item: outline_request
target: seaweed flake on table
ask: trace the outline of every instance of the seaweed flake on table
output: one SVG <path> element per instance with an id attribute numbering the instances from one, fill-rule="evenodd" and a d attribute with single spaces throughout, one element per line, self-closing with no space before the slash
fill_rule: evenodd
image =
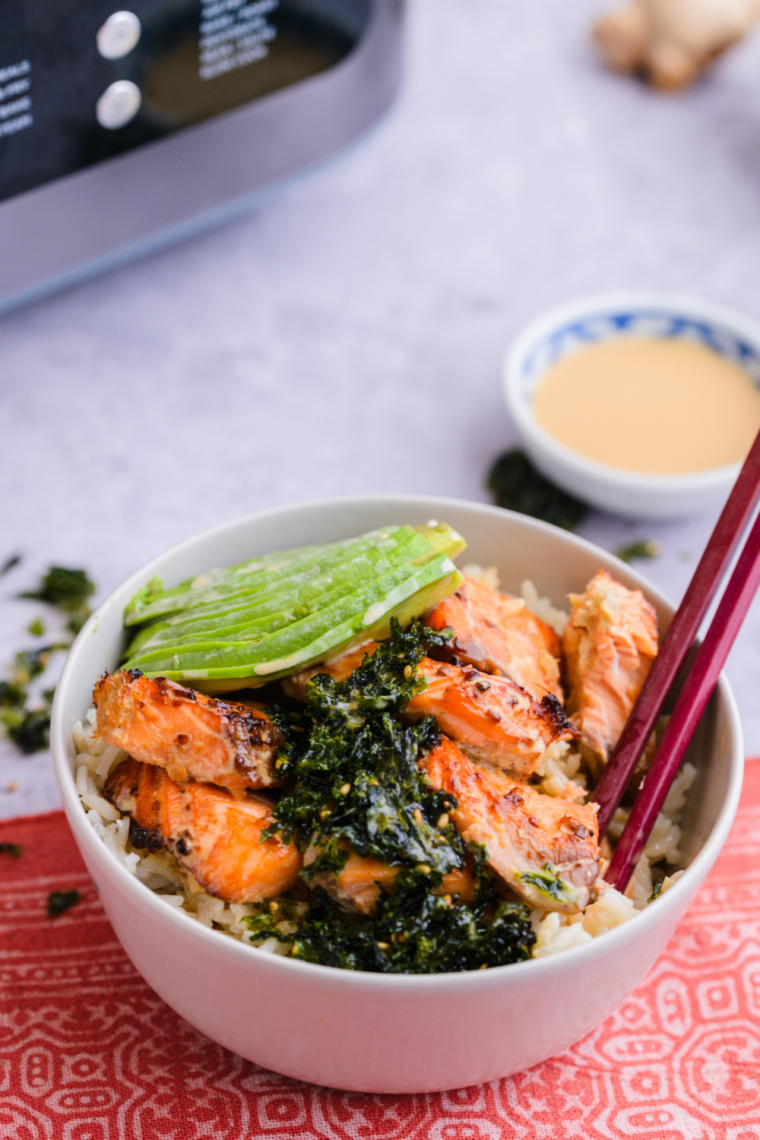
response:
<path id="1" fill-rule="evenodd" d="M 588 512 L 588 505 L 552 482 L 537 470 L 523 450 L 516 448 L 505 452 L 494 461 L 487 478 L 487 487 L 497 505 L 547 522 L 569 531 L 574 531 Z"/>
<path id="2" fill-rule="evenodd" d="M 82 900 L 78 890 L 74 889 L 73 890 L 55 891 L 49 893 L 47 901 L 47 914 L 48 918 L 53 919 L 59 916 L 76 905 Z"/>
<path id="3" fill-rule="evenodd" d="M 20 554 L 15 554 L 6 559 L 6 560 L 0 567 L 0 578 L 20 564 L 22 557 Z"/>
<path id="4" fill-rule="evenodd" d="M 41 702 L 29 707 L 29 686 L 35 679 L 43 674 L 53 654 L 70 648 L 71 640 L 66 640 L 19 651 L 15 656 L 10 679 L 0 680 L 0 723 L 8 736 L 24 755 L 31 755 L 49 747 L 50 717 L 55 687 L 48 687 L 41 695 Z M 91 612 L 86 600 L 96 589 L 85 570 L 51 567 L 47 572 L 38 590 L 23 592 L 20 597 L 46 602 L 60 610 L 67 619 L 67 630 L 75 636 Z M 43 620 L 38 617 L 29 624 L 28 631 L 33 636 L 42 637 L 45 631 Z M 19 562 L 20 555 L 6 562 L 6 568 Z"/>
<path id="5" fill-rule="evenodd" d="M 622 561 L 629 564 L 636 560 L 650 560 L 658 557 L 660 553 L 659 545 L 655 541 L 644 539 L 637 539 L 621 547 L 615 551 L 615 556 Z"/>
<path id="6" fill-rule="evenodd" d="M 67 626 L 70 632 L 77 634 L 84 624 L 91 612 L 86 600 L 94 593 L 95 587 L 84 569 L 73 569 L 56 566 L 51 566 L 45 575 L 39 588 L 34 591 L 26 591 L 19 594 L 21 598 L 43 601 L 57 608 L 68 617 Z"/>

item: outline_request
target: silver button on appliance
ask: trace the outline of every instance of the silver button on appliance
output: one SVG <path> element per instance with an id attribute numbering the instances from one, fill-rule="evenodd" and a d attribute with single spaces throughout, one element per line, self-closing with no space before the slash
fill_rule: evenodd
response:
<path id="1" fill-rule="evenodd" d="M 103 58 L 111 60 L 122 58 L 134 49 L 140 39 L 141 33 L 141 24 L 139 19 L 132 11 L 122 10 L 111 14 L 98 31 L 96 37 L 97 50 Z"/>
<path id="2" fill-rule="evenodd" d="M 132 120 L 139 110 L 141 103 L 141 93 L 136 84 L 127 80 L 120 80 L 109 85 L 97 101 L 96 108 L 96 116 L 99 123 L 102 127 L 112 130 L 120 128 Z"/>

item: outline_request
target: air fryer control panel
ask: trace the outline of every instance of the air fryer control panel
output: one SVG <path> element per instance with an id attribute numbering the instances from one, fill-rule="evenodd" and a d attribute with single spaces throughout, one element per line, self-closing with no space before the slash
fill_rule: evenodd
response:
<path id="1" fill-rule="evenodd" d="M 126 9 L 110 0 L 0 0 L 0 200 L 9 198 L 295 84 L 334 67 L 350 53 L 365 33 L 372 0 L 126 0 Z"/>

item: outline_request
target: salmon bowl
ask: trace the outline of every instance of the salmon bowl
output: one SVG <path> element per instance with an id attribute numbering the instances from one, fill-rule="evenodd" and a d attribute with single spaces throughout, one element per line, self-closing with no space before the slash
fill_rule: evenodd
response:
<path id="1" fill-rule="evenodd" d="M 687 755 L 692 783 L 680 812 L 678 864 L 684 869 L 665 893 L 625 921 L 607 923 L 596 937 L 560 909 L 550 910 L 528 942 L 548 952 L 515 954 L 483 969 L 467 966 L 426 973 L 341 968 L 273 950 L 272 939 L 245 940 L 208 913 L 196 913 L 184 898 L 202 893 L 196 875 L 185 874 L 184 894 L 139 878 L 124 860 L 125 846 L 103 840 L 105 827 L 123 827 L 124 814 L 104 808 L 100 833 L 93 824 L 92 796 L 100 794 L 80 775 L 83 744 L 74 729 L 86 720 L 97 678 L 117 675 L 124 655 L 124 611 L 158 577 L 171 589 L 210 570 L 310 544 L 339 543 L 395 523 L 421 528 L 441 519 L 467 540 L 467 551 L 456 560 L 498 570 L 502 590 L 516 596 L 532 581 L 547 620 L 577 594 L 602 570 L 628 591 L 642 591 L 664 630 L 673 614 L 670 605 L 647 581 L 598 547 L 546 524 L 496 508 L 434 497 L 393 495 L 338 499 L 272 510 L 219 526 L 174 548 L 128 579 L 92 616 L 74 644 L 56 693 L 51 733 L 54 762 L 64 808 L 77 843 L 119 940 L 143 978 L 177 1013 L 216 1042 L 271 1070 L 319 1085 L 378 1093 L 425 1092 L 486 1082 L 529 1067 L 568 1048 L 618 1008 L 654 965 L 721 849 L 733 820 L 741 787 L 743 760 L 741 730 L 729 686 L 722 677 Z M 243 927 L 260 918 L 217 901 Z M 200 695 L 194 716 L 216 700 Z M 137 844 L 133 861 L 154 855 Z M 104 764 L 101 745 L 89 770 Z M 572 818 L 572 788 L 563 811 Z M 504 903 L 512 917 L 521 904 Z M 494 671 L 487 684 L 502 685 Z M 174 769 L 182 795 L 188 792 Z M 175 841 L 173 858 L 183 859 Z M 580 855 L 572 867 L 586 867 Z M 260 792 L 246 793 L 257 804 Z"/>

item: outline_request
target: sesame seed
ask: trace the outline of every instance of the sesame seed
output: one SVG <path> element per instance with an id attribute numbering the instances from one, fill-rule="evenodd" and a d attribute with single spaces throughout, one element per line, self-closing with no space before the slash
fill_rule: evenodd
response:
<path id="1" fill-rule="evenodd" d="M 412 670 L 411 666 L 407 664 L 404 669 L 404 678 L 408 680 L 411 676 Z"/>
<path id="2" fill-rule="evenodd" d="M 346 796 L 350 791 L 351 787 L 351 783 L 345 783 L 340 789 L 340 795 Z"/>
<path id="3" fill-rule="evenodd" d="M 377 942 L 376 944 L 378 948 L 384 951 L 384 950 L 388 950 L 390 947 L 388 943 L 384 942 Z"/>
<path id="4" fill-rule="evenodd" d="M 431 874 L 431 867 L 427 864 L 419 864 L 417 870 L 426 875 Z"/>
<path id="5" fill-rule="evenodd" d="M 423 817 L 420 808 L 415 808 L 414 815 L 415 821 L 418 827 L 422 825 L 423 821 Z"/>
<path id="6" fill-rule="evenodd" d="M 449 817 L 447 813 L 442 813 L 439 818 L 437 822 L 437 826 L 441 829 L 445 828 L 449 822 Z"/>

